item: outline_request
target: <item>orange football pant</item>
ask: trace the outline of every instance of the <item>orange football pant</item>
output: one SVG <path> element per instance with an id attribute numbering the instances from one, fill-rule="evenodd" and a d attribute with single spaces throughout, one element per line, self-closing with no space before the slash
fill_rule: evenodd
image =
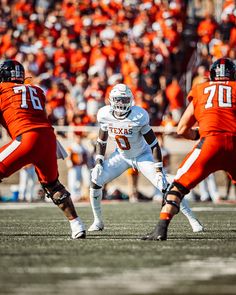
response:
<path id="1" fill-rule="evenodd" d="M 35 129 L 22 134 L 7 144 L 0 148 L 0 179 L 6 178 L 23 167 L 28 164 L 32 164 L 35 166 L 35 170 L 38 176 L 39 181 L 45 184 L 53 182 L 58 178 L 58 170 L 56 154 L 56 138 L 53 129 L 47 128 L 38 128 L 40 129 Z"/>
<path id="2" fill-rule="evenodd" d="M 236 137 L 228 134 L 218 134 L 220 135 L 208 136 L 200 140 L 200 141 L 193 149 L 185 158 L 181 164 L 178 170 L 174 181 L 181 184 L 186 188 L 190 190 L 193 188 L 210 174 L 214 172 L 219 170 L 223 170 L 227 172 L 233 181 L 236 181 Z"/>

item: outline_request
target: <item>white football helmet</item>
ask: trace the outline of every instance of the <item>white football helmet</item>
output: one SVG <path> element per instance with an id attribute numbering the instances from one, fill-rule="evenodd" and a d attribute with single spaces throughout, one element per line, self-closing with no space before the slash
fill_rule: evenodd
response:
<path id="1" fill-rule="evenodd" d="M 131 106 L 134 104 L 133 95 L 131 90 L 127 85 L 123 84 L 118 84 L 114 86 L 110 92 L 109 97 L 109 101 L 111 106 L 111 110 L 115 113 L 116 117 L 121 118 L 127 117 L 126 116 L 130 110 Z"/>

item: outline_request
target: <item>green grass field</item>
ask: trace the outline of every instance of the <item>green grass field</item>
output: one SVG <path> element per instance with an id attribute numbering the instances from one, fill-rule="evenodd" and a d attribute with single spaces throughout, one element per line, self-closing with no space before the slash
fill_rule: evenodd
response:
<path id="1" fill-rule="evenodd" d="M 22 204 L 12 207 L 7 204 L 0 204 L 0 250 L 0 294 L 69 294 L 78 294 L 82 295 L 105 294 L 149 294 L 236 294 L 236 205 L 214 205 L 193 204 L 196 214 L 207 229 L 204 233 L 193 234 L 186 219 L 180 214 L 174 218 L 169 231 L 169 240 L 164 242 L 146 241 L 141 241 L 139 237 L 150 231 L 157 222 L 160 205 L 155 203 L 134 203 L 103 204 L 106 229 L 99 233 L 88 233 L 87 240 L 71 240 L 69 226 L 62 214 L 53 204 Z M 92 222 L 92 216 L 89 205 L 80 206 L 76 208 L 87 226 Z"/>

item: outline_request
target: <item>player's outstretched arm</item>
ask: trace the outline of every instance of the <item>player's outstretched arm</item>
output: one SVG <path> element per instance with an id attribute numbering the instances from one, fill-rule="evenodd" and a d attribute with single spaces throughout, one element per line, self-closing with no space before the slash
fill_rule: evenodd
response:
<path id="1" fill-rule="evenodd" d="M 155 165 L 156 171 L 157 188 L 161 191 L 165 191 L 168 185 L 168 184 L 165 173 L 163 169 L 162 155 L 160 146 L 159 145 L 158 141 L 152 129 L 147 132 L 147 133 L 143 135 L 146 141 L 152 149 L 153 155 L 156 161 Z"/>
<path id="2" fill-rule="evenodd" d="M 143 135 L 146 141 L 151 148 L 155 159 L 158 162 L 162 162 L 162 156 L 161 149 L 159 145 L 158 141 L 152 129 L 147 132 L 147 133 Z"/>
<path id="3" fill-rule="evenodd" d="M 96 154 L 95 158 L 96 164 L 101 164 L 103 163 L 106 150 L 108 136 L 108 132 L 103 130 L 100 127 L 99 132 L 99 133 L 96 144 Z"/>
<path id="4" fill-rule="evenodd" d="M 182 136 L 187 139 L 193 140 L 197 140 L 200 138 L 199 129 L 197 128 L 193 128 L 193 127 L 196 122 L 196 120 L 194 114 L 194 106 L 192 101 L 188 106 L 180 120 L 179 123 L 177 127 L 177 134 Z"/>

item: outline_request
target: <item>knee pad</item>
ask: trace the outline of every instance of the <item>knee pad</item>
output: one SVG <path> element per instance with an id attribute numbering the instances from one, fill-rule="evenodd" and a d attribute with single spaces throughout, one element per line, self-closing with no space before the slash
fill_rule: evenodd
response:
<path id="1" fill-rule="evenodd" d="M 61 181 L 57 180 L 55 182 L 48 184 L 41 184 L 45 192 L 47 197 L 52 199 L 53 203 L 57 205 L 63 204 L 70 195 L 70 194 L 60 182 Z"/>
<path id="2" fill-rule="evenodd" d="M 177 188 L 181 193 L 182 195 L 181 200 L 184 196 L 185 195 L 189 193 L 191 191 L 179 183 L 174 181 L 172 185 L 176 187 L 177 187 Z"/>
<path id="3" fill-rule="evenodd" d="M 164 195 L 163 200 L 162 207 L 167 204 L 170 205 L 174 206 L 178 210 L 177 213 L 178 213 L 180 209 L 180 205 L 175 201 L 171 200 L 168 200 L 168 195 L 173 195 L 180 199 L 180 202 L 183 199 L 184 195 L 189 193 L 189 190 L 185 188 L 185 187 L 180 184 L 176 182 L 173 182 L 168 189 Z M 175 191 L 171 189 L 174 187 L 175 187 L 180 191 Z"/>

